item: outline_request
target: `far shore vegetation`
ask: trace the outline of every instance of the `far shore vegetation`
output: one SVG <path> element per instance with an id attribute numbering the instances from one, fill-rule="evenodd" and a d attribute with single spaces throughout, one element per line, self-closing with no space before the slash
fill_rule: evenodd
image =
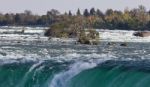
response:
<path id="1" fill-rule="evenodd" d="M 24 11 L 24 13 L 5 13 L 7 14 L 0 13 L 0 26 L 51 26 L 55 25 L 59 23 L 63 23 L 61 26 L 65 23 L 73 24 L 73 22 L 76 21 L 84 25 L 81 25 L 85 28 L 102 29 L 113 29 L 132 30 L 150 30 L 150 10 L 147 10 L 144 6 L 140 5 L 139 7 L 133 9 L 129 9 L 127 8 L 123 11 L 114 10 L 112 9 L 108 9 L 104 12 L 103 12 L 99 9 L 92 8 L 90 9 L 85 9 L 82 13 L 79 8 L 76 13 L 73 13 L 70 11 L 63 13 L 61 13 L 57 10 L 53 9 L 49 11 L 44 15 L 36 15 L 32 13 L 32 12 L 28 10 Z M 72 21 L 73 19 L 74 21 Z"/>

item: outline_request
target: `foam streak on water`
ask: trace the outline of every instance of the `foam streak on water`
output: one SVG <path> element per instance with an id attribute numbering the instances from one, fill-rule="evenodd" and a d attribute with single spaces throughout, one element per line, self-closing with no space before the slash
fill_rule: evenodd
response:
<path id="1" fill-rule="evenodd" d="M 51 82 L 49 87 L 67 87 L 67 82 L 73 77 L 82 71 L 88 69 L 95 67 L 97 65 L 94 63 L 82 62 L 78 62 L 72 65 L 71 66 L 69 70 L 67 71 L 62 72 L 58 74 L 56 74 Z"/>
<path id="2" fill-rule="evenodd" d="M 23 87 L 26 82 L 28 79 L 30 73 L 32 72 L 36 73 L 36 69 L 35 71 L 33 70 L 39 67 L 37 66 L 40 66 L 43 62 L 44 61 L 40 61 L 40 62 L 33 64 L 30 68 L 28 72 L 26 72 L 26 73 L 22 79 L 16 87 Z"/>

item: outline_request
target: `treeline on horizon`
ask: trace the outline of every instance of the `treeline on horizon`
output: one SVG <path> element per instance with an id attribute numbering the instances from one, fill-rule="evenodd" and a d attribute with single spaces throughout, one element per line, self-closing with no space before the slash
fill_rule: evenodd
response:
<path id="1" fill-rule="evenodd" d="M 137 8 L 131 9 L 132 10 L 126 9 L 123 11 L 114 10 L 110 9 L 107 9 L 106 12 L 103 12 L 99 9 L 91 8 L 90 10 L 86 9 L 81 13 L 79 8 L 76 13 L 77 14 L 72 14 L 72 12 L 70 11 L 63 14 L 62 14 L 57 10 L 53 9 L 50 11 L 46 11 L 48 12 L 44 15 L 38 15 L 32 14 L 32 12 L 28 10 L 24 11 L 24 13 L 8 13 L 4 14 L 0 13 L 0 26 L 50 26 L 57 23 L 62 23 L 67 22 L 65 23 L 70 23 L 75 21 L 78 22 L 84 26 L 84 28 L 88 28 L 105 29 L 114 29 L 133 30 L 150 30 L 150 11 L 147 11 L 145 7 L 141 5 Z"/>

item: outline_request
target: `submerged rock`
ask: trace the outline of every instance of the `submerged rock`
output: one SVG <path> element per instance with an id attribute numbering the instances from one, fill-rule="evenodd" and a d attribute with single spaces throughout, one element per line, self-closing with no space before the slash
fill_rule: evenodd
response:
<path id="1" fill-rule="evenodd" d="M 17 41 L 17 43 L 22 43 L 19 41 Z"/>
<path id="2" fill-rule="evenodd" d="M 0 55 L 4 56 L 8 55 L 6 53 L 2 52 L 0 52 Z"/>
<path id="3" fill-rule="evenodd" d="M 117 43 L 113 42 L 108 42 L 107 45 L 115 45 Z"/>
<path id="4" fill-rule="evenodd" d="M 121 44 L 119 45 L 121 46 L 127 46 L 127 43 L 123 43 Z"/>

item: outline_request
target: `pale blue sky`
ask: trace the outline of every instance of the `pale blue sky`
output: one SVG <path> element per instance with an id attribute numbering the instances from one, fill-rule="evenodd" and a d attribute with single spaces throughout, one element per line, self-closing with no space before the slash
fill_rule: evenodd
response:
<path id="1" fill-rule="evenodd" d="M 7 12 L 12 12 L 14 13 L 18 12 L 22 12 L 27 9 L 27 10 L 31 10 L 34 14 L 45 14 L 47 10 L 53 9 L 53 8 L 58 10 L 62 13 L 66 11 L 71 10 L 73 12 L 75 12 L 79 7 L 82 10 L 86 8 L 90 8 L 93 7 L 98 8 L 103 11 L 104 11 L 108 8 L 110 8 L 118 10 L 122 10 L 127 7 L 129 8 L 129 9 L 138 7 L 138 5 L 144 5 L 149 11 L 150 7 L 150 0 L 0 0 L 0 12 L 6 13 Z"/>

